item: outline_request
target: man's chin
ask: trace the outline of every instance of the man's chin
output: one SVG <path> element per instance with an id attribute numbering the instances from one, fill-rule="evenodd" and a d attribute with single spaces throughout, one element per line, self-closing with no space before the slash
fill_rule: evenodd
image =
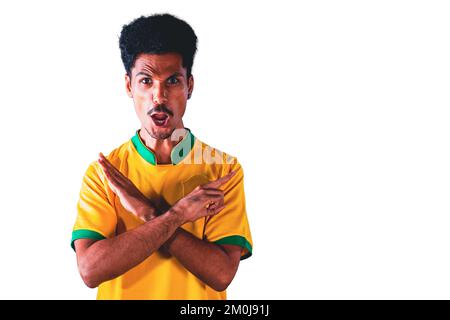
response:
<path id="1" fill-rule="evenodd" d="M 151 130 L 146 129 L 146 130 L 151 137 L 158 140 L 164 140 L 170 138 L 174 130 L 174 128 L 155 128 L 153 127 L 149 129 Z"/>

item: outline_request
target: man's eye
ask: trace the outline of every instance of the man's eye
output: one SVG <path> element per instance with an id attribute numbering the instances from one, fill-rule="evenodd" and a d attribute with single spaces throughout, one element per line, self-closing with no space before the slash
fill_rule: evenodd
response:
<path id="1" fill-rule="evenodd" d="M 143 78 L 140 82 L 144 84 L 151 84 L 151 79 L 149 78 Z"/>
<path id="2" fill-rule="evenodd" d="M 178 84 L 179 82 L 179 81 L 176 77 L 172 77 L 167 80 L 168 82 L 168 84 L 173 84 L 171 85 L 175 84 Z"/>

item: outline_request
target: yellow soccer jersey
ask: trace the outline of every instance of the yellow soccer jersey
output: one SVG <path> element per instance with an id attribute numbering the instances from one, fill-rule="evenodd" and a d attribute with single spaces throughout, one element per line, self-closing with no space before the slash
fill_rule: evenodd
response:
<path id="1" fill-rule="evenodd" d="M 253 244 L 246 212 L 243 181 L 243 171 L 236 159 L 209 146 L 196 139 L 189 130 L 182 140 L 173 148 L 171 156 L 172 164 L 157 164 L 155 154 L 143 144 L 138 133 L 130 140 L 111 152 L 106 158 L 135 184 L 138 189 L 160 208 L 168 208 L 193 190 L 197 186 L 219 178 L 234 170 L 238 170 L 231 180 L 221 187 L 224 191 L 225 208 L 214 217 L 206 217 L 185 224 L 181 227 L 199 238 L 213 243 L 237 245 L 243 247 L 241 260 L 251 256 Z M 226 299 L 226 291 L 218 292 L 208 286 L 183 267 L 176 258 L 164 256 L 158 250 L 141 263 L 115 279 L 102 283 L 98 289 L 97 299 Z M 78 206 L 78 213 L 72 236 L 72 249 L 75 240 L 83 238 L 100 239 L 110 238 L 141 225 L 142 221 L 123 208 L 118 197 L 110 189 L 99 162 L 93 162 L 88 168 L 83 179 Z"/>

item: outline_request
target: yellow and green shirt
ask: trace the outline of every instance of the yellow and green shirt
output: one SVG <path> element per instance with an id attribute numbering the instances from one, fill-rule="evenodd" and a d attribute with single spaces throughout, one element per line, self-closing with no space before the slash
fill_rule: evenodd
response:
<path id="1" fill-rule="evenodd" d="M 160 208 L 168 208 L 188 194 L 196 187 L 221 177 L 233 170 L 237 170 L 237 174 L 223 186 L 226 207 L 214 217 L 205 217 L 180 226 L 185 230 L 199 238 L 213 243 L 237 245 L 243 247 L 241 260 L 250 257 L 252 253 L 252 240 L 246 212 L 243 179 L 243 170 L 236 159 L 197 140 L 189 130 L 184 138 L 174 147 L 171 154 L 172 164 L 157 164 L 155 154 L 143 144 L 138 133 L 130 140 L 111 152 L 107 157 L 110 162 L 134 183 L 141 192 Z M 226 291 L 218 292 L 208 286 L 182 266 L 175 257 L 168 257 L 157 251 L 141 263 L 115 279 L 102 283 L 98 289 L 97 299 L 226 299 Z M 110 189 L 100 165 L 95 160 L 88 168 L 83 179 L 78 206 L 78 213 L 72 235 L 72 249 L 75 240 L 85 238 L 100 240 L 110 238 L 139 226 L 144 222 L 123 208 L 118 197 Z"/>

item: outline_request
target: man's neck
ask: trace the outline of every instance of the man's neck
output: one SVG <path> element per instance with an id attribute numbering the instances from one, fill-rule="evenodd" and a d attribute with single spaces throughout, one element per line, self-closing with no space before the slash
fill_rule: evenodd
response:
<path id="1" fill-rule="evenodd" d="M 139 135 L 141 139 L 147 148 L 151 149 L 155 155 L 158 164 L 172 164 L 171 153 L 174 146 L 178 144 L 188 131 L 185 129 L 186 133 L 178 140 L 172 140 L 170 136 L 166 139 L 156 139 L 151 136 L 145 129 L 141 128 Z M 184 129 L 184 127 L 175 129 L 177 130 Z"/>

